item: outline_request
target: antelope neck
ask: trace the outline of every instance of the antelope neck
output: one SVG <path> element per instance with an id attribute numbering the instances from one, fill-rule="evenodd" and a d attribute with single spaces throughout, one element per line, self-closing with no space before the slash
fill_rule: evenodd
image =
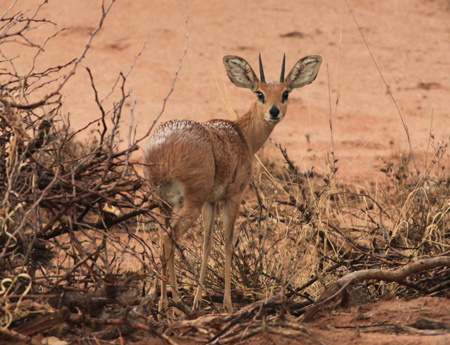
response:
<path id="1" fill-rule="evenodd" d="M 257 106 L 256 101 L 252 106 L 244 115 L 240 117 L 236 120 L 236 124 L 238 128 L 241 132 L 244 137 L 249 148 L 254 155 L 259 149 L 266 141 L 270 135 L 273 130 L 275 125 L 268 122 L 264 119 L 264 116 L 260 116 L 257 111 Z"/>

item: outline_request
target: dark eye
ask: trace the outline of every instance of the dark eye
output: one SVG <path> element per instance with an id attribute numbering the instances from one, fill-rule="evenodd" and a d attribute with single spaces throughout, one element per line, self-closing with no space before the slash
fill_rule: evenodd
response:
<path id="1" fill-rule="evenodd" d="M 282 94 L 282 102 L 284 102 L 288 100 L 289 95 L 289 91 L 287 90 L 285 90 Z"/>
<path id="2" fill-rule="evenodd" d="M 264 94 L 260 91 L 256 91 L 257 97 L 257 98 L 260 102 L 264 103 L 265 99 L 265 98 Z"/>

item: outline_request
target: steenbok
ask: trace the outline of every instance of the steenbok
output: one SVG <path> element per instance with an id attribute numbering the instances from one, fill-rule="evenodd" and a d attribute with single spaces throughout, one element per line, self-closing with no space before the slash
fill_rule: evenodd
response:
<path id="1" fill-rule="evenodd" d="M 234 121 L 221 119 L 212 120 L 205 123 L 186 120 L 175 120 L 162 123 L 148 140 L 143 157 L 145 177 L 150 187 L 156 190 L 162 201 L 160 208 L 165 217 L 165 228 L 161 232 L 161 250 L 160 255 L 162 270 L 160 310 L 164 310 L 168 307 L 167 294 L 167 269 L 174 300 L 180 300 L 177 284 L 174 264 L 175 248 L 174 242 L 182 240 L 184 234 L 191 228 L 202 212 L 204 230 L 203 251 L 198 289 L 193 304 L 194 309 L 198 308 L 202 295 L 202 288 L 212 242 L 212 234 L 216 207 L 216 203 L 223 201 L 223 219 L 225 239 L 225 277 L 224 306 L 227 312 L 232 312 L 231 285 L 231 271 L 233 248 L 233 229 L 243 194 L 249 184 L 252 174 L 252 166 L 253 156 L 266 141 L 276 125 L 285 117 L 289 94 L 293 89 L 302 87 L 314 81 L 318 73 L 323 58 L 318 55 L 307 56 L 299 60 L 285 78 L 285 58 L 283 58 L 280 80 L 266 82 L 260 57 L 260 80 L 247 61 L 239 56 L 223 56 L 223 61 L 228 77 L 236 86 L 250 89 L 256 96 L 256 100 L 245 114 Z"/>

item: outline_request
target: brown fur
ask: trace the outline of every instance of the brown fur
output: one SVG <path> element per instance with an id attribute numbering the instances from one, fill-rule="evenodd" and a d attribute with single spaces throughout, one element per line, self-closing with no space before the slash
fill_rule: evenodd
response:
<path id="1" fill-rule="evenodd" d="M 179 241 L 203 212 L 204 232 L 203 254 L 198 289 L 194 301 L 194 308 L 198 307 L 201 297 L 204 277 L 211 244 L 215 206 L 216 202 L 225 202 L 223 211 L 225 234 L 225 284 L 224 305 L 227 311 L 232 312 L 231 295 L 231 265 L 234 223 L 237 215 L 243 192 L 250 182 L 252 170 L 252 157 L 268 138 L 277 123 L 285 117 L 287 106 L 287 100 L 283 99 L 282 93 L 312 82 L 316 76 L 322 60 L 320 56 L 306 57 L 298 61 L 284 82 L 260 82 L 248 63 L 241 58 L 233 56 L 225 56 L 223 60 L 230 80 L 238 86 L 248 88 L 256 93 L 263 92 L 264 102 L 256 100 L 247 113 L 235 121 L 221 120 L 214 120 L 204 123 L 192 121 L 169 121 L 159 126 L 149 140 L 144 152 L 144 173 L 150 187 L 157 189 L 160 196 L 169 207 L 162 208 L 169 218 L 174 211 L 178 216 L 171 222 L 167 220 L 166 225 L 171 232 L 161 231 L 161 252 L 162 274 L 165 278 L 169 269 L 169 281 L 172 287 L 174 298 L 179 299 L 174 266 L 174 248 L 172 240 Z M 162 279 L 160 309 L 167 308 L 167 294 L 166 281 Z"/>

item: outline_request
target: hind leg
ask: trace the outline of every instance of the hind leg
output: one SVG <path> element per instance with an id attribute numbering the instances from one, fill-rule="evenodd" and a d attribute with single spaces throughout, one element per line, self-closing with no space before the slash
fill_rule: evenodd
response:
<path id="1" fill-rule="evenodd" d="M 163 259 L 166 257 L 165 251 L 164 240 L 165 235 L 170 232 L 170 222 L 172 214 L 172 210 L 168 207 L 161 207 L 160 212 L 161 210 L 161 215 L 160 220 L 161 224 L 160 233 L 160 251 L 161 273 L 162 278 L 161 281 L 161 292 L 159 306 L 158 310 L 161 312 L 167 310 L 168 305 L 167 294 L 167 260 Z"/>
<path id="2" fill-rule="evenodd" d="M 165 231 L 161 235 L 161 251 L 162 273 L 165 278 L 168 274 L 169 282 L 172 288 L 173 299 L 179 302 L 180 298 L 177 285 L 175 270 L 175 250 L 177 241 L 181 240 L 186 231 L 193 225 L 199 216 L 201 211 L 201 205 L 189 204 L 185 202 L 185 204 L 179 213 L 177 219 L 175 219 L 171 228 L 169 231 Z M 160 311 L 167 307 L 167 297 L 166 282 L 162 279 L 161 286 L 161 290 Z"/>

